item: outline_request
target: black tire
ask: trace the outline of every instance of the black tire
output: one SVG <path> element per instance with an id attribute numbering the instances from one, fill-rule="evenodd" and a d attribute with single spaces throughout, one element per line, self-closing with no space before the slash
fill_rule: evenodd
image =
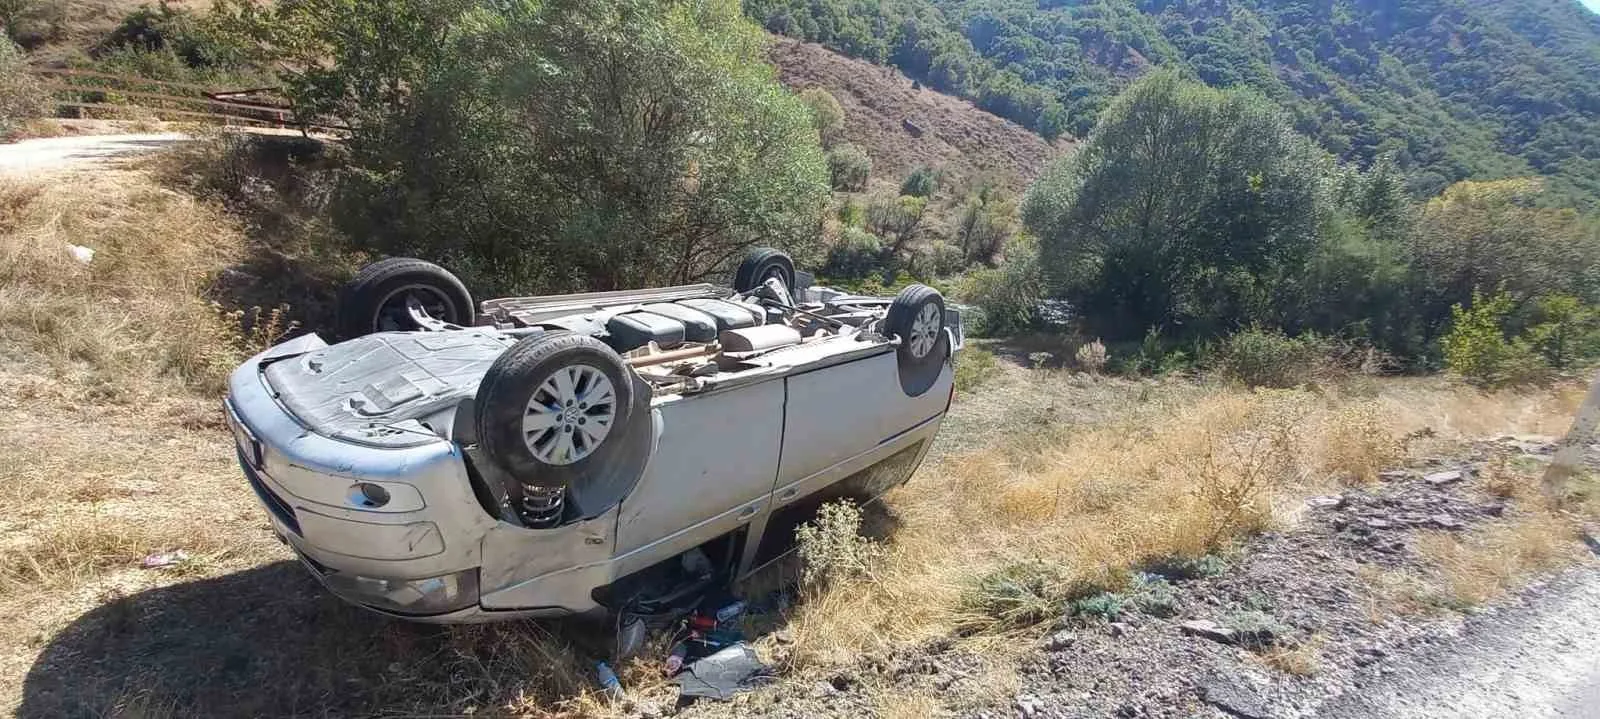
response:
<path id="1" fill-rule="evenodd" d="M 616 472 L 618 461 L 629 461 L 621 439 L 631 418 L 634 387 L 631 374 L 620 356 L 603 342 L 590 336 L 559 330 L 525 338 L 511 347 L 493 363 L 481 381 L 476 397 L 475 420 L 482 454 L 520 483 L 541 487 L 573 486 Z M 541 401 L 561 424 L 532 437 L 524 434 L 524 419 L 534 414 L 529 409 L 536 396 L 551 398 L 543 387 L 559 371 L 576 370 L 583 373 L 583 367 L 598 371 L 611 385 L 610 418 L 603 436 L 575 460 L 557 461 L 537 455 L 535 447 L 548 454 L 565 433 L 570 444 L 586 436 L 576 425 L 585 419 L 596 419 L 597 407 L 560 406 Z"/>
<path id="2" fill-rule="evenodd" d="M 366 266 L 346 285 L 341 294 L 337 314 L 337 328 L 341 337 L 347 339 L 382 331 L 402 331 L 419 329 L 404 311 L 406 295 L 415 296 L 436 319 L 463 326 L 471 326 L 475 318 L 475 309 L 469 292 L 459 279 L 442 267 L 422 260 L 397 257 L 378 261 Z"/>
<path id="3" fill-rule="evenodd" d="M 761 286 L 768 278 L 777 277 L 791 293 L 797 289 L 795 285 L 796 274 L 792 259 L 785 252 L 772 248 L 759 247 L 751 249 L 736 272 L 733 287 L 736 292 L 748 292 Z"/>
<path id="4" fill-rule="evenodd" d="M 896 351 L 900 380 L 903 390 L 910 396 L 918 396 L 927 391 L 937 379 L 950 352 L 948 335 L 945 330 L 945 305 L 941 294 L 932 288 L 915 283 L 903 289 L 892 302 L 885 316 L 884 333 L 900 340 Z M 929 326 L 927 322 L 930 317 L 936 317 L 935 324 Z M 923 317 L 930 307 L 934 308 L 928 317 Z"/>

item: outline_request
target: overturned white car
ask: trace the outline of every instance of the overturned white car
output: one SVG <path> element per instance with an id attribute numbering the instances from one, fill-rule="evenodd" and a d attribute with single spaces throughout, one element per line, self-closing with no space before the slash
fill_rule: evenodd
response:
<path id="1" fill-rule="evenodd" d="M 341 330 L 352 338 L 330 346 L 312 334 L 280 344 L 246 362 L 232 374 L 226 405 L 243 471 L 278 532 L 329 589 L 351 602 L 388 614 L 424 621 L 452 622 L 610 611 L 646 612 L 694 589 L 739 578 L 788 551 L 796 528 L 823 502 L 844 495 L 866 500 L 907 479 L 929 448 L 953 393 L 952 355 L 962 344 L 960 316 L 931 288 L 911 285 L 890 301 L 816 288 L 777 250 L 757 250 L 741 265 L 732 290 L 704 284 L 648 290 L 489 300 L 476 309 L 459 280 L 434 264 L 396 257 L 362 270 L 341 299 Z"/>

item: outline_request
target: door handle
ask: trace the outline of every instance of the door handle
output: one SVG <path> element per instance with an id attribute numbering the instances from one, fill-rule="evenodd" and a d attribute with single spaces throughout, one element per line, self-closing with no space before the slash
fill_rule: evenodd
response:
<path id="1" fill-rule="evenodd" d="M 760 504 L 752 504 L 742 509 L 738 514 L 738 518 L 742 519 L 751 517 L 758 512 L 760 508 Z"/>
<path id="2" fill-rule="evenodd" d="M 798 488 L 789 488 L 779 492 L 778 497 L 779 501 L 787 501 L 795 498 L 799 492 Z"/>

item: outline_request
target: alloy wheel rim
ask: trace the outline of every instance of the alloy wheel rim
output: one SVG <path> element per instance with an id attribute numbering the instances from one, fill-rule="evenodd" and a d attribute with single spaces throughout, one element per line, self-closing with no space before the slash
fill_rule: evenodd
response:
<path id="1" fill-rule="evenodd" d="M 912 325 L 910 341 L 910 350 L 913 356 L 919 359 L 926 356 L 933 348 L 937 340 L 937 335 L 940 328 L 940 315 L 938 306 L 931 302 L 925 304 L 919 312 Z"/>
<path id="2" fill-rule="evenodd" d="M 530 397 L 522 424 L 524 441 L 528 449 L 539 461 L 552 465 L 568 465 L 592 455 L 603 442 L 614 424 L 616 416 L 616 392 L 610 379 L 598 368 L 585 364 L 575 364 L 558 369 L 542 382 Z"/>

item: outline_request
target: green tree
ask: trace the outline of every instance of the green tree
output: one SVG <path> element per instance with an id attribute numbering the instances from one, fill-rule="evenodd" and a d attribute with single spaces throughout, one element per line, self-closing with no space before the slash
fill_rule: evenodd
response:
<path id="1" fill-rule="evenodd" d="M 904 179 L 899 194 L 925 198 L 930 196 L 937 188 L 939 180 L 938 173 L 931 168 L 924 166 L 918 166 Z"/>
<path id="2" fill-rule="evenodd" d="M 1112 339 L 1136 339 L 1146 326 L 1165 326 L 1188 338 L 1212 336 L 1255 323 L 1279 326 L 1285 302 L 1316 248 L 1324 176 L 1333 168 L 1332 160 L 1290 130 L 1287 119 L 1264 99 L 1246 92 L 1214 90 L 1169 71 L 1157 71 L 1136 82 L 1111 105 L 1083 147 L 1071 157 L 1052 166 L 1030 190 L 1021 209 L 1024 221 L 1039 239 L 1042 270 L 1052 292 L 1078 307 L 1092 334 Z"/>
<path id="3" fill-rule="evenodd" d="M 787 248 L 802 264 L 819 258 L 819 227 L 827 198 L 827 168 L 807 105 L 783 89 L 764 58 L 764 35 L 743 19 L 732 0 L 632 0 L 481 3 L 464 0 L 412 0 L 377 4 L 351 0 L 308 0 L 252 11 L 262 36 L 297 64 L 289 87 L 298 104 L 350 123 L 351 170 L 335 205 L 340 227 L 380 251 L 444 259 L 492 292 L 610 289 L 695 280 L 726 269 L 755 243 Z"/>

